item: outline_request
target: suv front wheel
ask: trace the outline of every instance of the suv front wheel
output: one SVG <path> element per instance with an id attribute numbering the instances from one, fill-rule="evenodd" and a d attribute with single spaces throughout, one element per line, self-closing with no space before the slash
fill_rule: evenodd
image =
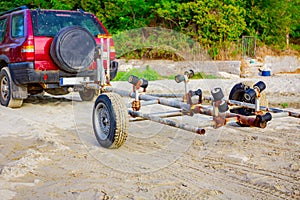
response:
<path id="1" fill-rule="evenodd" d="M 13 82 L 8 68 L 6 67 L 5 67 L 1 69 L 0 76 L 0 99 L 1 105 L 12 108 L 17 108 L 21 107 L 23 103 L 23 99 L 14 99 L 12 96 L 12 87 L 14 83 Z"/>

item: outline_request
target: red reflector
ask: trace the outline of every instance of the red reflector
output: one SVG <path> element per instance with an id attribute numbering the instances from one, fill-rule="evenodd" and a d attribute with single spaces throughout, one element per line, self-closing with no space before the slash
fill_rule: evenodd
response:
<path id="1" fill-rule="evenodd" d="M 44 74 L 43 78 L 45 82 L 48 78 L 48 75 L 46 74 Z"/>

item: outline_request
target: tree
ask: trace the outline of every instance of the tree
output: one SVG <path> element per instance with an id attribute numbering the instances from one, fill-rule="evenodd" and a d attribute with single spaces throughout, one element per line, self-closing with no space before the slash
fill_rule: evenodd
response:
<path id="1" fill-rule="evenodd" d="M 300 7 L 299 0 L 253 0 L 249 1 L 245 0 L 245 5 L 247 13 L 246 17 L 247 27 L 248 27 L 246 33 L 252 35 L 257 35 L 259 39 L 268 45 L 274 45 L 281 48 L 285 46 L 287 37 L 291 34 L 293 34 L 296 28 L 300 24 L 299 16 L 300 18 L 299 11 Z"/>
<path id="2" fill-rule="evenodd" d="M 221 1 L 217 0 L 135 0 L 13 0 L 2 0 L 0 3 L 0 12 L 14 8 L 23 5 L 27 5 L 32 8 L 38 8 L 71 10 L 82 8 L 86 11 L 94 13 L 108 29 L 113 34 L 128 30 L 150 26 L 168 28 L 183 33 L 199 42 L 204 47 L 211 50 L 213 56 L 218 55 L 220 49 L 224 49 L 233 44 L 244 35 L 255 36 L 261 43 L 277 47 L 282 49 L 289 44 L 289 37 L 293 38 L 300 38 L 300 0 L 225 0 Z"/>

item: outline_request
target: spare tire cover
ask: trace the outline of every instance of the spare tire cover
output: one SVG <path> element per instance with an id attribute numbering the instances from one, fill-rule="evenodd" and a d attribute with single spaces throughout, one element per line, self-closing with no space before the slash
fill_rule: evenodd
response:
<path id="1" fill-rule="evenodd" d="M 51 57 L 55 63 L 61 69 L 68 72 L 72 73 L 76 73 L 87 69 L 92 63 L 94 59 L 94 53 L 96 45 L 95 39 L 88 30 L 79 26 L 70 26 L 62 29 L 57 33 L 52 42 L 50 48 L 50 53 Z"/>

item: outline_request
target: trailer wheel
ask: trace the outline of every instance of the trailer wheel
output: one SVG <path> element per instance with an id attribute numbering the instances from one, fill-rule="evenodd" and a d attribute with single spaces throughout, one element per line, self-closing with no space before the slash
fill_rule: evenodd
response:
<path id="1" fill-rule="evenodd" d="M 125 142 L 128 132 L 128 126 L 129 122 L 127 109 L 121 98 L 119 94 L 113 93 L 105 93 L 107 94 L 102 94 L 98 96 L 94 105 L 93 114 L 93 126 L 95 135 L 97 140 L 102 147 L 109 148 L 118 148 Z"/>
<path id="2" fill-rule="evenodd" d="M 12 88 L 14 83 L 12 79 L 8 68 L 7 67 L 3 67 L 0 73 L 0 99 L 1 105 L 12 108 L 19 108 L 21 107 L 23 103 L 23 99 L 17 99 L 13 98 L 12 93 L 13 89 Z"/>
<path id="3" fill-rule="evenodd" d="M 230 93 L 229 96 L 229 100 L 234 100 L 249 103 L 255 104 L 255 103 L 254 99 L 250 100 L 246 100 L 244 97 L 245 91 L 250 88 L 253 88 L 253 86 L 255 83 L 251 81 L 246 81 L 237 84 L 232 88 Z M 246 108 L 238 108 L 236 109 L 230 109 L 230 112 L 239 114 L 247 116 L 254 115 L 255 110 L 254 109 Z M 263 92 L 261 93 L 260 102 L 260 106 L 268 106 L 268 101 L 265 92 Z M 237 123 L 241 126 L 246 126 L 239 123 Z"/>

